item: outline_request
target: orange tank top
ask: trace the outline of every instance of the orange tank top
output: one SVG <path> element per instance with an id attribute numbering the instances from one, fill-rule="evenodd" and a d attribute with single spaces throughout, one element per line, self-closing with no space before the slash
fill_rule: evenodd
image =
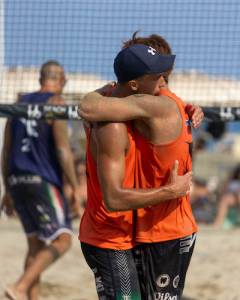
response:
<path id="1" fill-rule="evenodd" d="M 87 179 L 87 190 L 88 194 L 86 206 L 80 225 L 79 236 L 80 241 L 84 242 L 97 247 L 120 250 L 130 249 L 134 246 L 133 239 L 133 211 L 119 212 L 109 212 L 105 207 L 101 190 L 97 174 L 97 167 L 90 150 L 90 141 L 91 129 L 87 133 L 86 165 Z M 135 144 L 133 137 L 130 122 L 127 126 L 129 145 L 129 149 L 125 159 L 125 174 L 123 186 L 127 188 L 133 188 L 134 184 L 135 154 Z"/>
<path id="2" fill-rule="evenodd" d="M 179 160 L 179 176 L 184 174 L 192 169 L 191 150 L 192 137 L 191 133 L 191 129 L 188 117 L 184 110 L 184 102 L 174 94 L 167 90 L 163 90 L 161 93 L 171 98 L 177 104 L 182 117 L 182 130 L 180 136 L 174 141 L 164 145 L 155 145 L 147 141 L 140 133 L 135 130 L 136 156 L 135 182 L 136 188 L 156 188 L 164 185 L 168 182 L 169 175 L 175 160 Z M 137 210 L 136 241 L 149 243 L 154 242 L 158 242 L 176 239 L 189 235 L 198 230 L 192 213 L 189 196 L 188 196 L 164 202 L 154 206 Z"/>

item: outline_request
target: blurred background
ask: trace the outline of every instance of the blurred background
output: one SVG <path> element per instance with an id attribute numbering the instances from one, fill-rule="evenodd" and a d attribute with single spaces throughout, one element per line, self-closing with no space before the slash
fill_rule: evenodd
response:
<path id="1" fill-rule="evenodd" d="M 185 101 L 203 106 L 240 106 L 240 0 L 150 0 L 146 1 L 122 0 L 0 0 L 0 103 L 15 103 L 21 94 L 38 90 L 39 67 L 49 59 L 57 60 L 64 66 L 68 81 L 63 93 L 67 103 L 78 103 L 84 93 L 99 87 L 110 80 L 115 80 L 113 69 L 113 60 L 125 40 L 129 39 L 135 31 L 139 30 L 139 36 L 145 36 L 155 33 L 163 36 L 169 42 L 176 57 L 175 69 L 170 79 L 170 89 Z M 186 299 L 207 299 L 211 300 L 222 299 L 235 300 L 240 299 L 240 289 L 237 283 L 240 245 L 235 242 L 239 239 L 240 211 L 240 122 L 204 122 L 200 129 L 194 131 L 194 183 L 191 200 L 194 214 L 200 226 L 199 240 L 197 244 L 192 265 L 189 270 L 186 291 Z M 69 120 L 69 132 L 76 162 L 76 169 L 83 192 L 82 203 L 83 207 L 86 199 L 86 184 L 84 160 L 85 138 L 81 122 Z M 17 238 L 18 231 L 17 222 L 2 217 L 0 225 L 0 238 L 9 231 Z M 76 290 L 79 297 L 68 295 L 63 299 L 95 299 L 96 295 L 90 296 L 82 289 L 92 288 L 77 285 L 76 277 L 70 284 L 76 283 Z M 45 299 L 55 299 L 58 290 L 46 288 Z M 5 120 L 0 119 L 0 147 L 1 148 Z M 0 250 L 0 258 L 12 245 L 5 242 L 6 248 Z M 47 276 L 49 283 L 54 273 L 50 272 Z M 84 271 L 81 277 L 89 273 L 86 265 Z M 66 185 L 66 194 L 72 193 Z M 74 256 L 81 256 L 80 249 Z M 89 282 L 94 281 L 89 274 Z M 5 272 L 9 266 L 6 262 Z M 233 268 L 237 273 L 232 273 Z"/>

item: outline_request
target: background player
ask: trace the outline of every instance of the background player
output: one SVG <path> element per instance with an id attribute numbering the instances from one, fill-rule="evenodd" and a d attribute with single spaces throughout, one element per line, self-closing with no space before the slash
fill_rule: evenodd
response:
<path id="1" fill-rule="evenodd" d="M 39 286 L 41 273 L 68 250 L 71 244 L 71 222 L 69 218 L 68 206 L 62 191 L 62 178 L 63 172 L 73 189 L 73 199 L 74 205 L 78 205 L 78 185 L 74 169 L 73 158 L 68 138 L 66 121 L 41 121 L 21 119 L 14 119 L 7 122 L 2 157 L 2 169 L 4 178 L 5 190 L 2 207 L 9 207 L 12 199 L 27 237 L 28 251 L 26 256 L 24 272 L 17 281 L 6 289 L 6 296 L 10 299 L 24 300 L 27 295 L 29 300 L 38 300 Z M 29 104 L 48 103 L 63 104 L 63 100 L 58 97 L 54 99 L 54 95 L 60 95 L 66 82 L 63 68 L 57 61 L 49 61 L 42 65 L 40 73 L 40 91 L 21 96 L 20 103 Z"/>

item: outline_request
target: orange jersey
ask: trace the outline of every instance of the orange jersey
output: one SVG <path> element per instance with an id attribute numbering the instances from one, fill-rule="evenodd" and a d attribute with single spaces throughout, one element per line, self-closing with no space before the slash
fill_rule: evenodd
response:
<path id="1" fill-rule="evenodd" d="M 85 210 L 81 220 L 79 236 L 80 241 L 102 248 L 121 250 L 129 249 L 133 247 L 133 211 L 119 212 L 109 212 L 105 206 L 97 174 L 97 167 L 90 150 L 90 129 L 87 135 L 87 150 L 86 155 L 87 183 L 87 188 L 88 196 Z M 125 159 L 126 166 L 125 167 L 125 174 L 123 186 L 126 188 L 133 188 L 134 184 L 135 154 L 135 144 L 133 139 L 130 125 L 127 125 L 129 144 L 129 149 Z"/>
<path id="2" fill-rule="evenodd" d="M 167 90 L 163 90 L 161 93 L 171 98 L 178 105 L 182 118 L 182 130 L 180 136 L 174 141 L 164 145 L 155 145 L 149 142 L 139 133 L 135 131 L 136 155 L 136 175 L 135 182 L 136 188 L 157 188 L 168 183 L 169 176 L 175 160 L 179 160 L 179 169 L 178 174 L 181 176 L 192 169 L 192 163 L 190 151 L 190 146 L 192 142 L 191 128 L 189 123 L 188 116 L 184 110 L 184 103 L 174 94 Z M 192 213 L 189 196 L 188 196 L 164 202 L 154 206 L 137 210 L 136 242 L 158 242 L 176 239 L 189 235 L 198 230 Z"/>

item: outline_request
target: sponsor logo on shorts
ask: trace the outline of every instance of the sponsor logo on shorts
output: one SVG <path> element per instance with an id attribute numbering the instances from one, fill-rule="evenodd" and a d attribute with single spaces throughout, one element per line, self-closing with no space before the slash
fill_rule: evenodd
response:
<path id="1" fill-rule="evenodd" d="M 183 238 L 181 239 L 180 240 L 180 247 L 179 252 L 180 254 L 187 253 L 189 252 L 194 243 L 196 239 L 196 235 L 195 233 L 191 235 Z"/>
<path id="2" fill-rule="evenodd" d="M 104 285 L 103 285 L 101 276 L 97 276 L 97 272 L 98 272 L 97 268 L 92 268 L 92 270 L 95 276 L 95 280 L 96 288 L 97 292 L 103 292 L 104 290 Z"/>
<path id="3" fill-rule="evenodd" d="M 36 175 L 23 175 L 19 176 L 11 175 L 8 179 L 9 185 L 12 186 L 16 185 L 17 184 L 40 184 L 42 181 L 41 177 Z"/>
<path id="4" fill-rule="evenodd" d="M 104 290 L 104 286 L 103 285 L 101 276 L 95 276 L 95 280 L 97 292 L 103 292 Z"/>
<path id="5" fill-rule="evenodd" d="M 180 280 L 180 276 L 178 274 L 173 280 L 173 287 L 176 288 L 177 288 Z"/>
<path id="6" fill-rule="evenodd" d="M 165 293 L 157 292 L 158 293 L 154 293 L 154 300 L 177 300 L 177 295 L 175 295 L 171 296 L 169 293 Z"/>
<path id="7" fill-rule="evenodd" d="M 156 282 L 156 283 L 159 287 L 163 288 L 169 285 L 170 281 L 170 276 L 167 274 L 163 274 L 159 276 Z"/>

